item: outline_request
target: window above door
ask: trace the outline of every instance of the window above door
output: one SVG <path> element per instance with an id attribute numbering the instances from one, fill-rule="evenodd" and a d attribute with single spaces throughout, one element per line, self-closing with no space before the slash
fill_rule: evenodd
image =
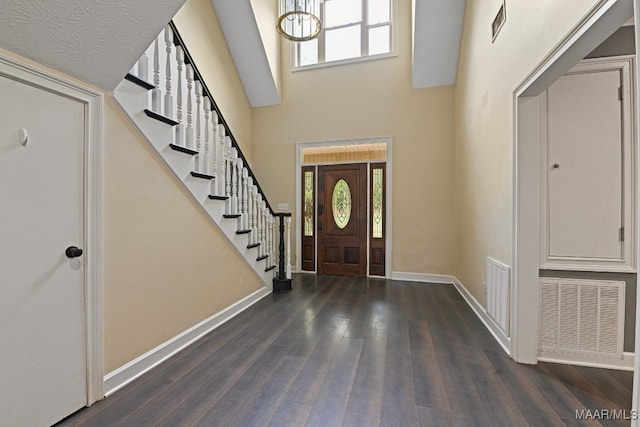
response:
<path id="1" fill-rule="evenodd" d="M 294 71 L 322 66 L 327 66 L 391 56 L 395 55 L 394 42 L 393 19 L 394 12 L 393 0 L 320 0 L 320 17 L 323 24 L 323 28 L 318 37 L 312 40 L 294 43 L 293 65 Z"/>

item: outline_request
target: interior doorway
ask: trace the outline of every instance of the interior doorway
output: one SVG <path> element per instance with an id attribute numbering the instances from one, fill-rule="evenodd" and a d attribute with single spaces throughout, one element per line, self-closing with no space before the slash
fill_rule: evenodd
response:
<path id="1" fill-rule="evenodd" d="M 391 138 L 383 138 L 309 143 L 299 143 L 297 149 L 298 174 L 296 180 L 297 187 L 296 216 L 297 227 L 296 240 L 296 271 L 325 274 L 390 277 L 391 268 L 391 209 L 386 209 L 391 203 Z"/>
<path id="2" fill-rule="evenodd" d="M 555 82 L 633 17 L 633 2 L 628 0 L 602 2 L 595 6 L 547 59 L 535 69 L 514 92 L 514 215 L 513 274 L 514 292 L 512 296 L 512 308 L 514 315 L 511 326 L 513 333 L 511 349 L 514 360 L 525 363 L 536 363 L 539 352 L 539 314 L 540 300 L 539 283 L 541 260 L 545 252 L 541 248 L 541 229 L 545 213 L 541 210 L 543 167 L 546 161 L 541 145 L 545 131 L 541 121 L 545 91 Z M 633 162 L 637 164 L 637 151 L 633 156 Z M 637 264 L 635 253 L 633 263 Z M 637 221 L 635 213 L 633 221 Z"/>

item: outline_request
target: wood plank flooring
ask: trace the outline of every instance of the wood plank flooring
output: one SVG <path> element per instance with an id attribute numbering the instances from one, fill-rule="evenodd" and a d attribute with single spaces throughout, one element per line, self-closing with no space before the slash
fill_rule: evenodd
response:
<path id="1" fill-rule="evenodd" d="M 108 398 L 78 412 L 61 422 L 59 426 L 368 426 L 571 426 L 630 425 L 630 420 L 576 420 L 576 410 L 625 410 L 622 415 L 631 416 L 632 373 L 546 363 L 533 366 L 518 364 L 509 359 L 473 313 L 453 286 L 350 277 L 296 275 L 292 292 L 270 296 Z"/>

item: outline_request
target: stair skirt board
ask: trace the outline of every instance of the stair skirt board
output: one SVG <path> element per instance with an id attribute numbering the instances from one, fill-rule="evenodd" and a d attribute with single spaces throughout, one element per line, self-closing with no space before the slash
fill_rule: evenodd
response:
<path id="1" fill-rule="evenodd" d="M 227 199 L 220 196 L 211 196 L 211 181 L 203 179 L 194 179 L 192 174 L 194 165 L 194 158 L 183 150 L 171 147 L 173 139 L 173 128 L 162 122 L 150 117 L 148 109 L 148 92 L 143 88 L 127 80 L 122 80 L 113 92 L 112 96 L 116 104 L 124 114 L 138 130 L 148 143 L 153 146 L 159 157 L 163 161 L 186 188 L 196 201 L 237 250 L 240 255 L 253 270 L 267 289 L 272 290 L 273 272 L 265 272 L 264 264 L 255 261 L 255 252 L 248 249 L 248 238 L 238 238 L 236 226 L 229 225 L 222 219 L 230 216 L 225 214 L 225 203 L 219 203 Z M 235 219 L 241 215 L 232 215 Z"/>
<path id="2" fill-rule="evenodd" d="M 251 294 L 192 327 L 158 346 L 123 366 L 104 376 L 104 384 L 105 396 L 109 396 L 153 368 L 195 342 L 211 331 L 233 318 L 271 293 L 268 288 L 261 288 Z"/>

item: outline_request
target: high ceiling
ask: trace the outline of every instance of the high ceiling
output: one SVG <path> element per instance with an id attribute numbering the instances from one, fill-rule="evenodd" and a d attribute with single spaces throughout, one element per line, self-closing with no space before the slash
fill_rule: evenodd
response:
<path id="1" fill-rule="evenodd" d="M 412 0 L 413 59 L 412 84 L 415 89 L 455 84 L 459 49 L 464 16 L 465 0 Z M 269 67 L 263 39 L 270 36 L 259 31 L 257 18 L 253 16 L 252 0 L 212 0 L 215 9 L 224 32 L 226 40 L 246 91 L 250 104 L 254 107 L 280 104 L 280 99 L 274 73 Z M 275 24 L 269 30 L 275 33 Z"/>
<path id="2" fill-rule="evenodd" d="M 70 0 L 1 0 L 0 5 L 0 47 L 61 71 L 106 90 L 113 89 L 165 25 L 175 14 L 186 0 L 146 0 L 124 1 Z M 419 88 L 454 84 L 463 19 L 465 0 L 412 0 L 413 36 L 413 87 Z M 277 79 L 265 52 L 264 35 L 265 28 L 275 34 L 275 26 L 263 26 L 261 34 L 258 24 L 261 17 L 252 16 L 259 0 L 212 0 L 251 105 L 255 107 L 280 103 Z"/>

